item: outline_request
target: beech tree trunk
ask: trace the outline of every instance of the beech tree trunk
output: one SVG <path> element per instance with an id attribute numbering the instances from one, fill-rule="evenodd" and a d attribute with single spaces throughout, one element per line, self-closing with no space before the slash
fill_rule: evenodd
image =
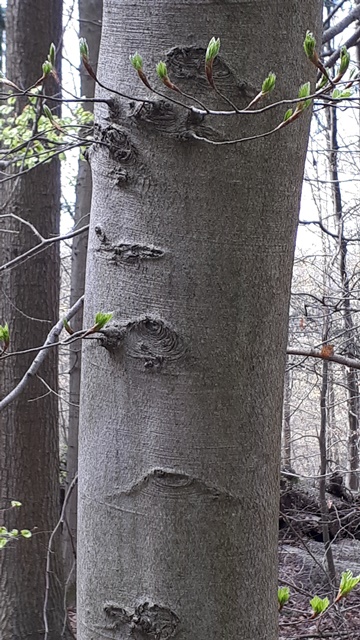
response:
<path id="1" fill-rule="evenodd" d="M 257 134 L 271 129 L 284 118 L 284 106 L 261 115 L 202 117 L 150 93 L 140 82 L 128 59 L 136 50 L 143 56 L 145 72 L 156 86 L 154 63 L 165 59 L 171 80 L 212 108 L 232 109 L 207 86 L 203 72 L 206 45 L 212 36 L 222 37 L 222 51 L 213 68 L 218 88 L 241 108 L 247 105 L 271 70 L 279 76 L 274 100 L 296 96 L 300 84 L 315 75 L 301 48 L 306 29 L 318 32 L 322 3 L 310 1 L 227 3 L 153 0 L 149 13 L 148 2 L 104 1 L 103 27 L 98 73 L 102 83 L 130 96 L 153 100 L 144 104 L 114 97 L 110 110 L 104 105 L 95 110 L 99 144 L 92 153 L 93 192 L 86 285 L 85 326 L 92 325 L 97 311 L 113 311 L 113 317 L 100 340 L 84 341 L 79 452 L 78 638 L 84 640 L 116 630 L 116 638 L 177 638 L 185 640 L 275 640 L 277 636 L 277 544 L 281 421 L 289 297 L 295 234 L 309 126 L 310 113 L 278 134 L 246 143 L 219 146 L 194 139 L 193 134 L 216 141 Z M 174 92 L 168 95 L 188 104 L 195 103 Z M 98 95 L 112 97 L 103 89 Z"/>
<path id="2" fill-rule="evenodd" d="M 70 486 L 77 472 L 78 450 L 78 435 L 80 392 L 81 360 L 82 343 L 79 341 L 72 344 L 70 348 L 69 417 L 67 459 L 67 472 L 66 487 Z M 67 581 L 67 599 L 69 604 L 73 604 L 75 599 L 76 573 L 77 519 L 77 487 L 75 487 L 69 499 L 66 517 L 66 526 L 64 532 L 64 544 L 65 574 Z M 86 38 L 91 51 L 92 63 L 97 61 L 100 42 L 102 13 L 102 0 L 79 0 L 79 36 Z M 71 264 L 71 283 L 70 306 L 71 308 L 84 293 L 87 247 L 87 232 L 73 238 Z M 89 165 L 82 157 L 79 161 L 76 188 L 76 198 L 74 223 L 79 227 L 89 223 L 92 187 L 91 173 Z M 94 93 L 94 82 L 82 66 L 80 70 L 80 90 L 81 96 L 92 97 Z M 72 319 L 72 326 L 75 332 L 82 329 L 82 310 Z M 93 104 L 86 101 L 84 108 L 91 111 Z M 97 64 L 93 64 L 95 71 Z"/>
<path id="3" fill-rule="evenodd" d="M 33 538 L 8 544 L 0 553 L 0 590 L 1 594 L 0 637 L 4 640 L 43 640 L 45 627 L 44 620 L 45 582 L 47 551 L 50 535 L 60 517 L 59 500 L 58 403 L 57 392 L 57 352 L 53 348 L 49 353 L 36 378 L 30 380 L 24 392 L 0 414 L 0 468 L 1 508 L 9 508 L 11 499 L 21 501 L 23 507 L 2 514 L 6 527 L 27 528 L 34 531 Z M 25 350 L 42 345 L 50 329 L 58 319 L 59 291 L 59 260 L 58 245 L 54 245 L 21 266 L 2 273 L 1 280 L 1 321 L 10 323 L 10 351 Z M 31 86 L 41 75 L 42 63 L 46 58 L 52 41 L 58 46 L 61 41 L 62 17 L 62 1 L 56 0 L 51 3 L 41 0 L 35 4 L 29 0 L 8 0 L 6 18 L 7 49 L 6 54 L 7 76 L 21 87 Z M 2 214 L 15 214 L 34 225 L 45 238 L 59 233 L 60 200 L 60 162 L 55 159 L 12 182 L 1 185 Z M 60 640 L 64 620 L 60 540 L 56 539 L 52 547 L 46 615 L 49 628 L 48 640 Z M 1 264 L 23 253 L 37 243 L 38 239 L 26 225 L 5 217 L 0 225 L 13 233 L 1 233 Z M 35 353 L 25 353 L 2 361 L 0 369 L 1 399 L 19 382 L 33 360 Z M 62 56 L 58 51 L 58 62 Z"/>

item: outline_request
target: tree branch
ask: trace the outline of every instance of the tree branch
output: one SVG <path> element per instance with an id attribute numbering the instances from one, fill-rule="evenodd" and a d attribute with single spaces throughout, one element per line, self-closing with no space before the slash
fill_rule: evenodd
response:
<path id="1" fill-rule="evenodd" d="M 55 326 L 50 331 L 42 348 L 37 355 L 31 365 L 15 388 L 6 396 L 0 402 L 0 412 L 17 398 L 24 390 L 31 378 L 34 377 L 47 355 L 48 351 L 47 347 L 56 343 L 56 341 L 63 328 L 63 318 L 61 318 Z M 83 303 L 84 296 L 82 296 L 67 313 L 64 317 L 68 321 L 74 316 L 81 307 Z"/>
<path id="2" fill-rule="evenodd" d="M 317 351 L 313 349 L 305 349 L 287 348 L 287 355 L 295 355 L 307 357 L 311 357 L 320 359 L 324 360 L 325 359 L 329 361 L 337 363 L 348 367 L 354 369 L 360 370 L 360 359 L 349 358 L 335 354 L 330 356 L 323 356 L 320 351 Z"/>
<path id="3" fill-rule="evenodd" d="M 42 241 L 24 253 L 20 255 L 6 263 L 0 266 L 0 272 L 4 271 L 32 257 L 41 251 L 48 246 L 50 246 L 56 242 L 70 239 L 86 231 L 89 229 L 89 225 L 85 225 L 80 228 L 62 236 L 57 236 L 53 238 L 42 239 Z M 27 221 L 20 220 L 25 223 Z"/>
<path id="4" fill-rule="evenodd" d="M 351 23 L 360 18 L 360 6 L 357 6 L 351 10 L 345 18 L 333 26 L 328 29 L 323 33 L 322 42 L 324 44 L 335 37 L 337 35 L 345 30 Z"/>

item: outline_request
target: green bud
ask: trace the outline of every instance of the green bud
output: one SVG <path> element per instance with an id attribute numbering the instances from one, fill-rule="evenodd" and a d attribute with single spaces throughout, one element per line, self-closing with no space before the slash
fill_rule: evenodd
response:
<path id="1" fill-rule="evenodd" d="M 95 325 L 97 330 L 99 330 L 102 328 L 109 322 L 113 315 L 113 313 L 107 313 L 97 312 L 95 318 Z"/>
<path id="2" fill-rule="evenodd" d="M 326 596 L 323 600 L 317 596 L 313 596 L 315 597 L 310 601 L 310 604 L 314 613 L 316 616 L 321 614 L 322 613 L 328 608 L 329 604 L 329 600 Z"/>
<path id="3" fill-rule="evenodd" d="M 0 324 L 0 341 L 3 342 L 5 346 L 8 346 L 9 345 L 10 335 L 8 323 L 4 323 L 6 324 L 2 326 Z"/>
<path id="4" fill-rule="evenodd" d="M 340 58 L 340 65 L 339 72 L 342 76 L 343 75 L 345 74 L 349 66 L 350 60 L 350 55 L 348 51 L 347 50 L 346 46 L 341 47 Z"/>
<path id="5" fill-rule="evenodd" d="M 89 58 L 89 50 L 87 42 L 85 38 L 80 38 L 79 42 L 80 54 L 83 57 Z"/>
<path id="6" fill-rule="evenodd" d="M 26 529 L 22 529 L 20 533 L 21 533 L 22 537 L 27 538 L 33 537 L 32 536 L 32 534 L 30 530 Z"/>
<path id="7" fill-rule="evenodd" d="M 43 63 L 42 68 L 43 76 L 46 77 L 51 73 L 52 69 L 52 64 L 47 60 Z"/>
<path id="8" fill-rule="evenodd" d="M 0 549 L 5 547 L 8 541 L 6 538 L 4 538 L 0 537 Z"/>
<path id="9" fill-rule="evenodd" d="M 342 573 L 340 585 L 338 594 L 336 600 L 337 601 L 342 598 L 348 595 L 352 590 L 360 581 L 360 575 L 353 578 L 353 574 L 351 570 L 347 570 L 347 571 Z"/>
<path id="10" fill-rule="evenodd" d="M 307 82 L 302 85 L 301 85 L 299 89 L 298 96 L 300 98 L 305 98 L 309 96 L 311 91 L 311 89 L 310 82 Z"/>
<path id="11" fill-rule="evenodd" d="M 17 507 L 21 507 L 22 505 L 22 503 L 18 501 L 14 500 L 12 501 L 11 502 L 11 507 L 15 508 Z"/>
<path id="12" fill-rule="evenodd" d="M 270 72 L 268 76 L 264 81 L 262 85 L 262 94 L 266 94 L 271 92 L 274 89 L 276 80 L 276 75 L 272 72 Z"/>
<path id="13" fill-rule="evenodd" d="M 137 52 L 133 55 L 130 55 L 130 61 L 132 65 L 136 71 L 142 70 L 143 66 L 143 61 L 141 56 Z"/>
<path id="14" fill-rule="evenodd" d="M 9 531 L 9 536 L 13 537 L 17 537 L 19 533 L 18 529 L 11 529 L 13 530 Z"/>
<path id="15" fill-rule="evenodd" d="M 162 61 L 160 61 L 156 66 L 156 70 L 157 74 L 161 80 L 164 80 L 166 77 L 167 79 L 167 69 L 166 64 Z"/>
<path id="16" fill-rule="evenodd" d="M 303 45 L 304 46 L 304 50 L 308 58 L 309 58 L 311 61 L 315 54 L 316 42 L 316 41 L 312 33 L 308 30 L 305 37 Z"/>
<path id="17" fill-rule="evenodd" d="M 220 49 L 220 38 L 215 39 L 213 36 L 210 41 L 207 48 L 206 53 L 205 59 L 206 63 L 213 61 L 218 54 Z"/>
<path id="18" fill-rule="evenodd" d="M 284 116 L 283 122 L 284 120 L 284 122 L 288 120 L 293 114 L 293 108 L 292 110 L 291 108 L 287 110 Z"/>
<path id="19" fill-rule="evenodd" d="M 49 51 L 48 59 L 52 66 L 52 67 L 56 67 L 55 66 L 56 49 L 54 43 L 51 43 Z"/>
<path id="20" fill-rule="evenodd" d="M 283 607 L 288 601 L 290 597 L 290 591 L 288 587 L 279 587 L 278 590 L 278 606 L 280 611 Z"/>

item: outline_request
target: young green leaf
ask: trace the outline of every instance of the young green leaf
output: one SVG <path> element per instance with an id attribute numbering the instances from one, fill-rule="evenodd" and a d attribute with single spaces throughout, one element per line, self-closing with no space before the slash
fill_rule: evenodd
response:
<path id="1" fill-rule="evenodd" d="M 80 38 L 79 42 L 80 54 L 83 57 L 88 58 L 89 56 L 89 50 L 87 42 L 85 38 Z"/>
<path id="2" fill-rule="evenodd" d="M 52 67 L 56 67 L 55 66 L 56 49 L 54 43 L 51 43 L 49 51 L 48 59 L 52 66 Z"/>
<path id="3" fill-rule="evenodd" d="M 313 612 L 315 617 L 319 615 L 325 611 L 328 608 L 329 604 L 329 600 L 326 596 L 324 599 L 319 598 L 318 596 L 314 596 L 314 597 L 310 602 Z"/>
<path id="4" fill-rule="evenodd" d="M 340 65 L 339 72 L 342 76 L 343 75 L 345 74 L 349 66 L 350 60 L 350 55 L 348 51 L 347 50 L 346 46 L 341 47 L 340 58 Z"/>
<path id="5" fill-rule="evenodd" d="M 290 591 L 288 587 L 279 587 L 278 590 L 278 604 L 279 612 L 288 601 L 290 597 Z"/>
<path id="6" fill-rule="evenodd" d="M 307 56 L 310 60 L 313 60 L 315 53 L 316 45 L 316 41 L 312 33 L 308 30 L 307 30 L 303 45 L 304 46 L 304 50 Z"/>
<path id="7" fill-rule="evenodd" d="M 2 342 L 5 348 L 7 348 L 9 344 L 10 339 L 10 335 L 9 330 L 8 323 L 4 323 L 6 324 L 2 326 L 0 324 L 0 342 Z"/>
<path id="8" fill-rule="evenodd" d="M 142 70 L 143 66 L 143 61 L 141 56 L 136 52 L 135 54 L 131 55 L 130 56 L 130 61 L 132 65 L 136 71 Z"/>
<path id="9" fill-rule="evenodd" d="M 4 548 L 8 541 L 8 539 L 0 537 L 0 549 Z"/>
<path id="10" fill-rule="evenodd" d="M 44 77 L 46 77 L 50 74 L 52 70 L 52 66 L 50 62 L 47 60 L 43 63 L 42 68 L 42 72 Z"/>
<path id="11" fill-rule="evenodd" d="M 14 500 L 12 501 L 11 502 L 11 507 L 15 508 L 16 507 L 21 507 L 22 505 L 22 503 L 18 501 Z"/>
<path id="12" fill-rule="evenodd" d="M 32 534 L 30 530 L 26 529 L 22 529 L 20 533 L 21 533 L 22 537 L 27 538 L 31 538 L 32 536 Z"/>
<path id="13" fill-rule="evenodd" d="M 270 72 L 268 76 L 264 81 L 262 85 L 262 91 L 261 91 L 263 95 L 270 93 L 274 89 L 276 80 L 276 75 L 272 72 Z"/>
<path id="14" fill-rule="evenodd" d="M 347 571 L 342 573 L 339 589 L 336 599 L 337 602 L 342 598 L 347 596 L 352 590 L 360 581 L 360 575 L 355 577 L 354 578 L 353 574 L 351 570 L 347 570 Z"/>
<path id="15" fill-rule="evenodd" d="M 218 54 L 220 49 L 220 38 L 215 39 L 217 38 L 212 37 L 207 47 L 206 54 L 205 58 L 206 64 L 213 61 Z"/>
<path id="16" fill-rule="evenodd" d="M 292 110 L 291 108 L 287 110 L 284 116 L 284 117 L 283 121 L 286 122 L 293 114 L 293 108 Z"/>
<path id="17" fill-rule="evenodd" d="M 166 62 L 160 61 L 156 66 L 156 70 L 157 74 L 161 80 L 165 80 L 163 79 L 167 78 L 167 67 L 165 63 Z"/>
<path id="18" fill-rule="evenodd" d="M 306 98 L 310 95 L 311 89 L 310 82 L 307 82 L 300 86 L 298 94 L 299 99 L 300 98 Z"/>
<path id="19" fill-rule="evenodd" d="M 95 318 L 95 326 L 98 331 L 102 328 L 109 322 L 113 315 L 113 313 L 107 313 L 97 312 Z"/>

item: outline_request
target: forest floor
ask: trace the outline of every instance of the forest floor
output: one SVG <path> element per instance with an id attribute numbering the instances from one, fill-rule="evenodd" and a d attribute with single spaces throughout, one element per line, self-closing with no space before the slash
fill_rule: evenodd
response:
<path id="1" fill-rule="evenodd" d="M 331 593 L 326 572 L 324 568 L 324 543 L 303 539 L 303 543 L 299 540 L 279 543 L 279 586 L 287 586 L 290 590 L 290 599 L 279 615 L 280 632 L 279 640 L 304 640 L 308 638 L 336 640 L 360 640 L 360 586 L 357 586 L 349 596 L 335 606 L 330 606 L 327 613 L 315 620 L 311 619 L 312 612 L 309 602 L 316 594 L 323 599 L 326 595 L 332 603 L 337 593 Z M 332 544 L 336 569 L 340 577 L 342 572 L 350 569 L 355 577 L 360 574 L 360 540 L 342 540 Z"/>

